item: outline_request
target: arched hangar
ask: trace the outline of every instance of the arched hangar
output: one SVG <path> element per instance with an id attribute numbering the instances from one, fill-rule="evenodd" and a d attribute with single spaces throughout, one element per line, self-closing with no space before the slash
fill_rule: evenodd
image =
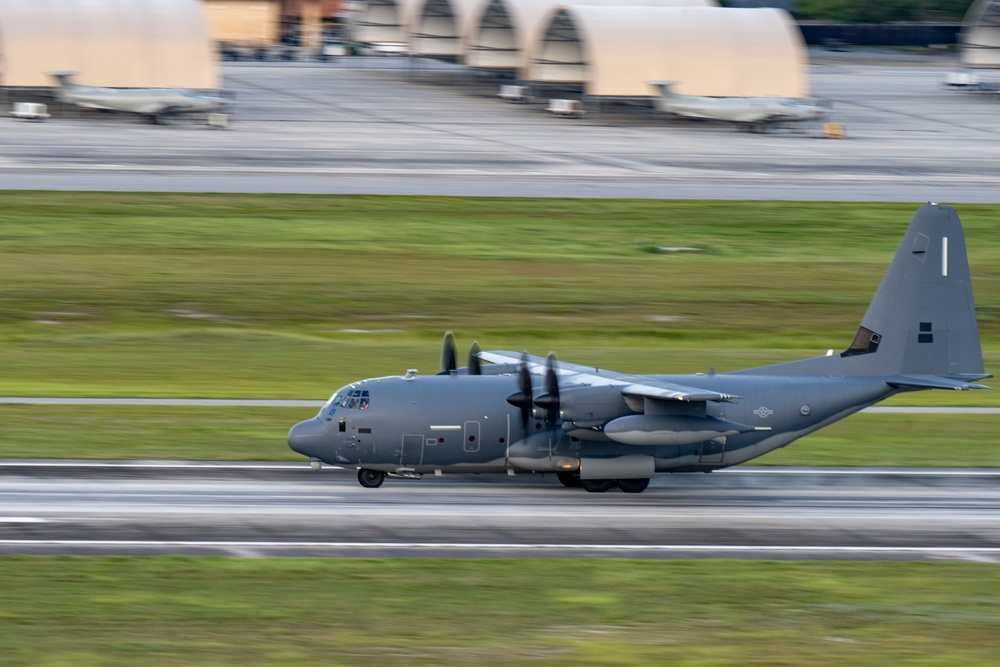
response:
<path id="1" fill-rule="evenodd" d="M 482 0 L 417 0 L 409 27 L 409 39 L 411 52 L 416 55 L 440 58 L 461 59 L 464 41 L 471 28 L 471 22 Z"/>
<path id="2" fill-rule="evenodd" d="M 554 8 L 543 26 L 538 44 L 534 48 L 526 78 L 538 82 L 582 84 L 587 96 L 632 98 L 653 96 L 649 81 L 675 81 L 677 93 L 721 97 L 778 97 L 799 98 L 808 97 L 808 62 L 801 33 L 786 11 L 771 8 L 747 9 L 708 7 L 617 7 L 572 5 Z"/>
<path id="3" fill-rule="evenodd" d="M 977 0 L 969 9 L 963 21 L 963 26 L 960 35 L 961 57 L 963 65 L 970 67 L 1000 67 L 1000 0 Z"/>
<path id="4" fill-rule="evenodd" d="M 74 71 L 80 83 L 111 87 L 180 87 L 198 89 L 219 88 L 219 76 L 214 49 L 201 0 L 150 0 L 122 2 L 115 0 L 32 0 L 0 0 L 0 87 L 49 87 L 53 83 L 47 71 Z"/>
<path id="5" fill-rule="evenodd" d="M 359 42 L 367 44 L 409 44 L 408 28 L 417 0 L 368 0 L 355 20 L 355 37 Z"/>
<path id="6" fill-rule="evenodd" d="M 516 69 L 526 72 L 533 48 L 538 42 L 542 21 L 552 13 L 554 7 L 565 5 L 590 5 L 616 7 L 616 12 L 623 6 L 647 6 L 670 7 L 694 6 L 717 7 L 715 0 L 562 0 L 479 0 L 466 38 L 464 63 L 472 67 L 487 69 Z"/>

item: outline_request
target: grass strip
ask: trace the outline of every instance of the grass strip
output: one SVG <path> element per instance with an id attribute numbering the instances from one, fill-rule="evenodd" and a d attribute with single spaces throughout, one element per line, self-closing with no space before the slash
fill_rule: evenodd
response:
<path id="1" fill-rule="evenodd" d="M 314 414 L 309 408 L 263 408 L 160 406 L 62 406 L 0 405 L 0 458 L 139 459 L 306 461 L 287 447 L 286 434 L 291 425 Z M 837 466 L 1000 467 L 1000 447 L 996 435 L 1000 421 L 999 415 L 940 415 L 858 414 L 754 461 L 754 465 Z"/>
<path id="2" fill-rule="evenodd" d="M 689 372 L 714 364 L 721 373 L 757 356 L 764 363 L 820 354 L 847 346 L 916 205 L 897 204 L 186 194 L 1 192 L 0 201 L 0 393 L 8 395 L 87 395 L 320 397 L 356 378 L 400 372 L 410 366 L 434 371 L 441 332 L 454 329 L 463 343 L 477 337 L 486 348 L 556 350 L 566 359 L 629 371 Z M 994 232 L 1000 206 L 962 205 L 984 347 L 992 366 L 1000 353 L 1000 241 Z M 694 253 L 661 252 L 665 247 L 694 247 Z"/>
<path id="3" fill-rule="evenodd" d="M 0 653 L 9 664 L 58 666 L 211 665 L 712 665 L 994 665 L 1000 621 L 1000 581 L 992 564 L 839 562 L 472 560 L 236 559 L 165 557 L 128 558 L 0 557 L 0 620 L 7 631 L 0 634 Z"/>

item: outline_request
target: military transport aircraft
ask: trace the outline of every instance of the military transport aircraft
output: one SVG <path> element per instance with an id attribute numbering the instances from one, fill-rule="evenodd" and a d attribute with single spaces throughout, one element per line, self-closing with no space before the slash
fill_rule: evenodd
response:
<path id="1" fill-rule="evenodd" d="M 56 95 L 59 100 L 86 108 L 120 111 L 140 115 L 152 124 L 159 124 L 162 118 L 189 113 L 232 113 L 233 100 L 220 97 L 205 95 L 189 89 L 155 88 L 139 88 L 121 89 L 81 85 L 72 82 L 73 72 L 49 72 L 57 82 Z"/>
<path id="2" fill-rule="evenodd" d="M 706 472 L 746 462 L 898 393 L 929 389 L 964 390 L 986 388 L 975 381 L 992 376 L 984 373 L 962 226 L 954 208 L 930 203 L 917 211 L 850 345 L 838 354 L 733 372 L 686 375 L 631 375 L 504 351 L 483 351 L 473 342 L 466 367 L 457 368 L 453 335 L 445 335 L 440 374 L 420 377 L 414 369 L 404 375 L 358 381 L 338 390 L 315 417 L 290 428 L 288 446 L 314 461 L 357 470 L 362 487 L 379 487 L 387 476 L 406 478 L 453 473 L 555 473 L 564 485 L 601 493 L 617 486 L 626 493 L 642 493 L 656 472 Z"/>
<path id="3" fill-rule="evenodd" d="M 790 98 L 766 97 L 708 97 L 678 94 L 671 89 L 675 82 L 665 81 L 649 81 L 658 93 L 655 102 L 657 108 L 661 111 L 685 117 L 716 120 L 730 122 L 750 131 L 763 132 L 772 127 L 794 122 L 818 121 L 827 117 L 830 113 L 829 109 Z"/>

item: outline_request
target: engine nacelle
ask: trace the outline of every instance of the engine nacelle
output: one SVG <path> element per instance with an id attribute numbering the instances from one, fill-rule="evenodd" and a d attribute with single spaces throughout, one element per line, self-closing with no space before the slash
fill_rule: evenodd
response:
<path id="1" fill-rule="evenodd" d="M 560 392 L 560 413 L 562 420 L 570 422 L 601 423 L 632 412 L 621 392 L 621 386 L 610 385 L 608 386 L 595 386 L 571 387 Z"/>

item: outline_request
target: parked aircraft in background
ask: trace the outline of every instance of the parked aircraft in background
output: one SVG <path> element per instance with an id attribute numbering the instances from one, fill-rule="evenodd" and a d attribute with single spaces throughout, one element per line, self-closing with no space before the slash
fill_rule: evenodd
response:
<path id="1" fill-rule="evenodd" d="M 214 113 L 231 114 L 234 104 L 233 100 L 215 96 L 205 95 L 189 89 L 157 88 L 141 88 L 121 89 L 81 85 L 72 82 L 73 72 L 49 72 L 51 76 L 57 80 L 56 95 L 59 100 L 86 108 L 112 110 L 140 115 L 153 124 L 157 124 L 165 117 L 191 113 Z"/>
<path id="2" fill-rule="evenodd" d="M 387 475 L 407 478 L 450 473 L 555 473 L 564 485 L 601 493 L 617 486 L 626 493 L 642 492 L 656 472 L 707 472 L 749 461 L 898 393 L 929 389 L 966 390 L 984 388 L 975 381 L 991 376 L 984 373 L 963 232 L 957 213 L 950 207 L 930 203 L 916 212 L 850 345 L 842 352 L 805 360 L 726 373 L 686 375 L 632 375 L 504 351 L 483 352 L 474 342 L 465 367 L 457 368 L 453 335 L 445 335 L 440 374 L 420 377 L 413 369 L 402 376 L 361 380 L 339 389 L 315 417 L 290 428 L 288 445 L 318 466 L 324 463 L 358 470 L 358 479 L 364 487 L 379 487 Z"/>
<path id="3" fill-rule="evenodd" d="M 748 131 L 762 132 L 771 127 L 793 122 L 818 121 L 829 117 L 830 109 L 788 98 L 766 97 L 712 97 L 684 95 L 673 92 L 672 87 L 675 82 L 665 81 L 650 81 L 651 85 L 657 90 L 658 96 L 654 98 L 656 107 L 661 111 L 685 117 L 716 120 L 734 123 Z"/>

